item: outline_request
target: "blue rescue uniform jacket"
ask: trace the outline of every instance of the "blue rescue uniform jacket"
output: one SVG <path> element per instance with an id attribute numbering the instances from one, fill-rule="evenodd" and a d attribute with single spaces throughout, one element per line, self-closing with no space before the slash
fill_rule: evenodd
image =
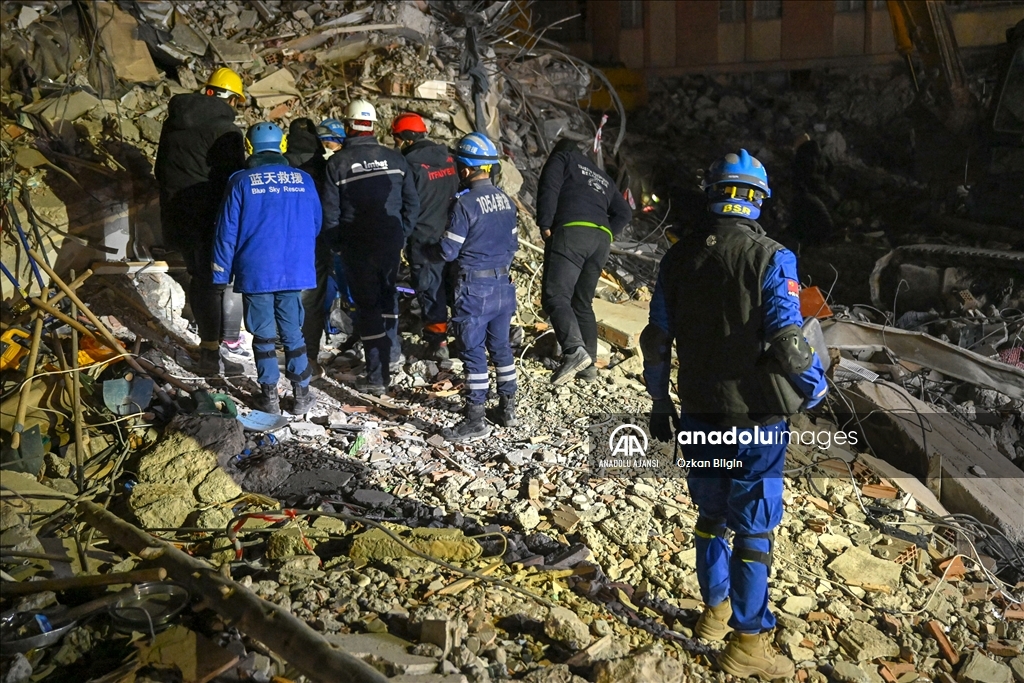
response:
<path id="1" fill-rule="evenodd" d="M 212 264 L 214 284 L 227 284 L 234 274 L 234 290 L 244 294 L 255 294 L 310 289 L 316 286 L 314 246 L 322 224 L 322 209 L 314 181 L 309 174 L 289 166 L 283 156 L 275 153 L 261 153 L 249 158 L 250 168 L 234 173 L 230 178 L 218 219 Z"/>
<path id="2" fill-rule="evenodd" d="M 468 189 L 460 191 L 453 200 L 446 228 L 440 243 L 442 255 L 445 261 L 456 261 L 460 273 L 473 272 L 494 269 L 508 269 L 518 248 L 516 216 L 518 211 L 510 198 L 487 179 L 473 181 Z"/>

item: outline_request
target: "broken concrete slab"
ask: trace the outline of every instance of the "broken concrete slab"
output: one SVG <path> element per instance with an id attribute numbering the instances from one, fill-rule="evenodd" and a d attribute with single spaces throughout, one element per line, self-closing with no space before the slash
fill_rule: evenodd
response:
<path id="1" fill-rule="evenodd" d="M 35 102 L 23 108 L 22 111 L 39 116 L 52 126 L 59 120 L 74 121 L 100 105 L 100 100 L 85 91 L 77 91 L 65 95 L 53 96 Z"/>
<path id="2" fill-rule="evenodd" d="M 958 683 L 1012 683 L 1012 671 L 1010 667 L 989 658 L 977 650 L 969 655 L 960 668 L 957 677 Z"/>
<path id="3" fill-rule="evenodd" d="M 833 667 L 832 678 L 841 683 L 871 683 L 872 680 L 864 670 L 856 664 L 844 661 L 838 661 Z"/>
<path id="4" fill-rule="evenodd" d="M 649 315 L 649 304 L 644 302 L 636 302 L 632 301 L 624 304 L 616 304 L 600 299 L 594 299 L 593 306 L 598 325 L 598 333 L 601 338 L 617 347 L 629 349 L 639 348 L 639 336 L 648 323 Z"/>
<path id="5" fill-rule="evenodd" d="M 658 645 L 651 649 L 622 659 L 598 662 L 594 667 L 592 680 L 596 683 L 667 683 L 686 679 L 683 668 L 679 661 L 667 656 Z"/>
<path id="6" fill-rule="evenodd" d="M 864 434 L 878 455 L 916 476 L 923 477 L 929 488 L 936 492 L 941 503 L 952 512 L 966 513 L 1003 530 L 1015 543 L 1024 540 L 1024 480 L 1019 469 L 970 426 L 918 399 L 898 385 L 880 380 L 874 383 L 859 382 L 843 394 L 852 404 L 854 410 L 863 415 L 874 413 L 872 420 L 864 423 Z"/>
<path id="7" fill-rule="evenodd" d="M 325 638 L 334 646 L 378 668 L 382 668 L 389 676 L 400 675 L 417 676 L 436 673 L 439 661 L 432 658 L 409 654 L 408 650 L 412 647 L 412 643 L 387 633 L 371 633 L 369 634 L 326 634 Z"/>
<path id="8" fill-rule="evenodd" d="M 858 662 L 869 661 L 880 657 L 885 658 L 897 657 L 900 652 L 900 646 L 883 633 L 866 622 L 858 621 L 852 621 L 836 636 L 837 640 L 850 655 Z"/>
<path id="9" fill-rule="evenodd" d="M 302 96 L 295 85 L 295 76 L 286 68 L 281 68 L 251 85 L 247 90 L 248 94 L 255 98 L 260 107 L 271 108 Z"/>
<path id="10" fill-rule="evenodd" d="M 122 10 L 113 2 L 100 1 L 89 5 L 94 13 L 101 43 L 118 78 L 131 83 L 152 83 L 160 80 L 162 75 L 155 65 L 145 42 L 136 38 L 139 29 L 137 20 L 130 14 Z"/>
<path id="11" fill-rule="evenodd" d="M 901 565 L 874 557 L 868 550 L 855 546 L 849 548 L 827 566 L 827 569 L 840 578 L 847 584 L 855 586 L 884 586 L 894 590 L 900 585 Z"/>
<path id="12" fill-rule="evenodd" d="M 563 607 L 553 607 L 544 622 L 544 632 L 550 638 L 572 649 L 577 650 L 584 648 L 589 645 L 592 639 L 588 628 L 575 613 Z"/>

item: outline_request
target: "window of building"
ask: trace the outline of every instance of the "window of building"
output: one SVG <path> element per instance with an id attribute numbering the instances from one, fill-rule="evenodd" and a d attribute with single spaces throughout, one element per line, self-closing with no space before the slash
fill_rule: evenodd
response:
<path id="1" fill-rule="evenodd" d="M 586 0 L 549 0 L 541 3 L 535 3 L 530 7 L 533 14 L 533 24 L 535 29 L 542 29 L 552 25 L 551 30 L 545 33 L 545 37 L 561 43 L 583 42 L 588 40 L 587 29 Z"/>
<path id="2" fill-rule="evenodd" d="M 754 0 L 753 5 L 753 18 L 757 20 L 776 19 L 782 17 L 782 4 L 781 0 Z"/>
<path id="3" fill-rule="evenodd" d="M 951 11 L 955 12 L 964 11 L 972 11 L 982 9 L 997 7 L 1020 6 L 1024 6 L 1024 0 L 947 0 L 947 8 Z"/>
<path id="4" fill-rule="evenodd" d="M 865 0 L 835 0 L 836 7 L 836 11 L 841 13 L 850 12 L 860 12 L 865 10 Z"/>
<path id="5" fill-rule="evenodd" d="M 632 29 L 643 28 L 643 4 L 642 0 L 620 0 L 619 4 L 620 8 L 620 29 Z"/>
<path id="6" fill-rule="evenodd" d="M 745 21 L 745 4 L 744 0 L 720 0 L 719 17 L 719 22 L 740 22 Z"/>

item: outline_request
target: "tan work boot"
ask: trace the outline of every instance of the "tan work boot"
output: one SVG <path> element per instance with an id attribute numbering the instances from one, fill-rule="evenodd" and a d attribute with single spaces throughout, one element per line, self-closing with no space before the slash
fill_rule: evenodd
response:
<path id="1" fill-rule="evenodd" d="M 715 607 L 706 606 L 695 627 L 695 635 L 705 640 L 714 641 L 722 641 L 732 629 L 727 623 L 732 614 L 731 603 L 728 598 Z"/>
<path id="2" fill-rule="evenodd" d="M 726 647 L 718 657 L 718 663 L 724 672 L 743 678 L 754 676 L 767 680 L 793 677 L 795 673 L 795 664 L 782 654 L 776 653 L 772 645 L 772 632 L 756 634 L 734 633 Z"/>

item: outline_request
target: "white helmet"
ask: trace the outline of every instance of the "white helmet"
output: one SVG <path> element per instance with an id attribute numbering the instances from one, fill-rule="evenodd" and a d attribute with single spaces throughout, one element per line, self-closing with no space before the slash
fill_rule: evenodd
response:
<path id="1" fill-rule="evenodd" d="M 349 122 L 349 126 L 354 130 L 365 131 L 373 131 L 373 125 L 371 124 L 377 120 L 376 110 L 370 102 L 362 99 L 356 99 L 349 103 L 345 110 L 344 119 Z M 367 121 L 371 122 L 370 124 L 354 123 L 357 121 L 363 122 Z"/>

